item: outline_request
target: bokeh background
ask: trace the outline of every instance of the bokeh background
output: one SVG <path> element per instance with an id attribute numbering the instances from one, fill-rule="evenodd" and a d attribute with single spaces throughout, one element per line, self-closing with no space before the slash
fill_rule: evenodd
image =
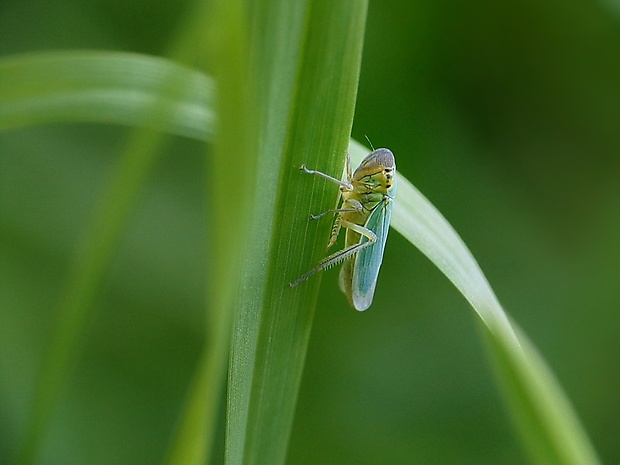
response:
<path id="1" fill-rule="evenodd" d="M 393 149 L 401 172 L 432 200 L 467 242 L 506 309 L 538 346 L 571 399 L 604 464 L 620 462 L 620 50 L 620 3 L 616 0 L 471 1 L 371 0 L 359 95 L 353 137 Z M 391 232 L 373 308 L 362 315 L 350 309 L 337 287 L 337 269 L 325 272 L 289 453 L 289 464 L 520 464 L 528 462 L 496 385 L 474 313 L 440 273 L 396 232 Z M 202 143 L 171 137 L 122 238 L 103 289 L 76 369 L 56 412 L 42 464 L 160 464 L 201 347 L 206 265 Z M 36 372 L 75 247 L 85 231 L 130 129 L 87 124 L 50 126 L 0 133 L 0 463 L 4 463 L 23 430 Z M 83 48 L 161 54 L 187 6 L 184 1 L 56 0 L 2 0 L 0 7 L 0 54 Z"/>

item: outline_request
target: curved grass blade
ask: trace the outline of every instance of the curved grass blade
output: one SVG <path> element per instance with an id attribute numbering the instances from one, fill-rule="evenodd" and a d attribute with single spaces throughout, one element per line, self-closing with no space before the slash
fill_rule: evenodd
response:
<path id="1" fill-rule="evenodd" d="M 94 122 L 146 127 L 201 140 L 211 139 L 215 119 L 214 106 L 214 83 L 210 78 L 201 73 L 166 59 L 132 53 L 92 51 L 61 51 L 54 52 L 31 53 L 0 58 L 0 130 L 15 129 L 27 126 L 63 122 Z M 167 117 L 153 118 L 151 112 L 155 102 L 168 108 Z M 180 86 L 176 94 L 165 93 L 167 82 L 178 82 Z"/>
<path id="2" fill-rule="evenodd" d="M 214 128 L 213 107 L 213 85 L 204 75 L 166 60 L 132 54 L 97 52 L 57 52 L 44 54 L 32 54 L 0 59 L 0 130 L 54 121 L 91 121 L 133 125 L 145 128 L 134 133 L 120 159 L 120 164 L 89 233 L 80 246 L 64 298 L 60 303 L 58 321 L 42 371 L 30 422 L 16 460 L 21 464 L 34 463 L 54 405 L 76 356 L 89 310 L 127 216 L 164 139 L 164 133 L 148 129 L 162 130 L 202 139 L 210 138 Z M 204 365 L 211 376 L 207 383 L 213 392 L 221 392 L 230 328 L 229 324 L 212 325 L 212 334 L 227 336 L 223 344 L 210 344 L 210 348 L 224 346 L 225 353 L 210 349 Z M 202 392 L 203 404 L 199 441 L 188 441 L 174 451 L 195 450 L 197 442 L 204 455 L 209 448 L 212 431 L 207 431 L 208 417 L 213 423 L 218 418 L 210 413 L 220 410 L 212 395 Z M 184 38 L 183 33 L 173 48 L 182 56 Z M 191 434 L 194 439 L 197 435 L 197 427 Z"/>
<path id="3" fill-rule="evenodd" d="M 160 132 L 142 128 L 133 133 L 120 156 L 119 162 L 95 213 L 88 231 L 77 246 L 65 288 L 57 305 L 55 326 L 51 332 L 48 350 L 44 353 L 25 434 L 15 456 L 15 463 L 24 465 L 36 463 L 54 410 L 73 367 L 80 354 L 87 321 L 92 312 L 93 304 L 112 257 L 116 244 L 131 210 L 158 155 L 165 136 Z M 166 106 L 154 101 L 148 120 L 157 122 L 168 115 Z M 174 95 L 175 82 L 169 81 L 166 90 Z"/>
<path id="4" fill-rule="evenodd" d="M 498 370 L 502 378 L 520 430 L 528 445 L 530 454 L 536 463 L 553 465 L 594 465 L 599 463 L 595 453 L 570 404 L 557 382 L 533 346 L 510 320 L 501 306 L 478 264 L 459 236 L 441 214 L 409 181 L 397 173 L 399 189 L 398 197 L 393 209 L 392 226 L 432 261 L 448 278 L 466 298 L 480 317 L 486 328 L 493 357 L 497 360 Z M 350 151 L 353 160 L 360 160 L 368 150 L 360 144 L 352 141 Z"/>

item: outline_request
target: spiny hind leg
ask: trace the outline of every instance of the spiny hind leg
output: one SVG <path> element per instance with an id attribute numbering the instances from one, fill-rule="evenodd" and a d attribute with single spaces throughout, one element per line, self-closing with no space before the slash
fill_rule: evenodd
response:
<path id="1" fill-rule="evenodd" d="M 317 266 L 317 271 L 333 266 L 354 256 L 362 250 L 374 244 L 377 240 L 376 234 L 363 226 L 341 219 L 338 224 L 338 231 L 343 227 L 351 230 L 367 238 L 368 240 L 364 242 L 359 242 L 334 253 L 323 259 Z"/>
<path id="2" fill-rule="evenodd" d="M 368 240 L 364 242 L 359 242 L 353 245 L 332 254 L 322 260 L 312 269 L 295 281 L 289 284 L 290 288 L 296 286 L 318 272 L 336 265 L 343 261 L 353 257 L 362 250 L 377 242 L 377 235 L 372 231 L 362 226 L 342 219 L 339 224 L 339 228 L 344 227 L 350 229 L 367 238 Z"/>
<path id="3" fill-rule="evenodd" d="M 353 212 L 360 211 L 354 208 L 340 208 L 338 209 L 330 209 L 318 214 L 310 214 L 310 219 L 315 220 L 317 220 L 329 214 L 336 214 L 349 212 Z"/>

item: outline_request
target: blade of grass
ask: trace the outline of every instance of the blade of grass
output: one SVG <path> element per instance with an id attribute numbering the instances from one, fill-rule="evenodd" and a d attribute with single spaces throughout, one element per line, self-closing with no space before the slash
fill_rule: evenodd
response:
<path id="1" fill-rule="evenodd" d="M 167 463 L 189 465 L 206 463 L 212 456 L 212 446 L 227 363 L 236 295 L 240 277 L 242 259 L 246 256 L 247 228 L 253 208 L 256 149 L 254 86 L 249 77 L 249 52 L 246 2 L 239 0 L 213 1 L 209 25 L 211 42 L 209 49 L 218 82 L 218 90 L 216 104 L 218 119 L 213 158 L 207 165 L 206 181 L 211 231 L 208 246 L 214 259 L 211 276 L 207 285 L 207 296 L 210 312 L 207 340 L 181 422 L 181 426 L 173 444 Z"/>
<path id="2" fill-rule="evenodd" d="M 55 407 L 68 377 L 80 353 L 87 322 L 92 313 L 93 303 L 108 266 L 120 233 L 160 149 L 163 139 L 161 133 L 142 128 L 133 135 L 120 157 L 118 165 L 98 208 L 90 228 L 78 246 L 65 289 L 57 306 L 55 325 L 51 333 L 48 349 L 44 354 L 29 418 L 23 440 L 15 458 L 15 464 L 30 464 L 36 462 Z M 158 115 L 166 113 L 167 108 L 155 102 L 153 106 L 150 118 L 158 119 Z"/>
<path id="3" fill-rule="evenodd" d="M 229 375 L 230 380 L 228 393 L 227 412 L 226 463 L 243 463 L 243 458 L 252 385 L 252 376 L 255 360 L 261 312 L 266 300 L 267 276 L 264 265 L 270 261 L 270 244 L 277 221 L 275 217 L 280 175 L 284 158 L 284 147 L 287 136 L 287 126 L 293 107 L 293 90 L 299 65 L 297 61 L 302 44 L 306 7 L 306 1 L 274 0 L 251 2 L 251 70 L 256 89 L 258 130 L 260 137 L 256 177 L 260 181 L 255 193 L 256 207 L 249 229 L 248 258 L 244 264 L 243 278 L 236 317 Z"/>
<path id="4" fill-rule="evenodd" d="M 518 427 L 526 441 L 531 456 L 536 463 L 548 465 L 594 465 L 599 463 L 595 453 L 570 404 L 552 375 L 533 346 L 510 321 L 476 261 L 459 236 L 436 208 L 410 183 L 398 173 L 398 197 L 393 209 L 392 226 L 432 261 L 450 280 L 470 303 L 485 325 L 492 353 L 505 387 L 505 393 L 512 404 Z M 359 162 L 369 151 L 360 144 L 352 141 L 350 151 L 353 160 Z"/>
<path id="5" fill-rule="evenodd" d="M 79 121 L 97 119 L 127 123 L 139 120 L 145 128 L 168 129 L 171 125 L 180 132 L 189 128 L 188 133 L 201 132 L 208 137 L 214 128 L 209 102 L 213 90 L 203 76 L 163 62 L 134 55 L 101 56 L 95 53 L 60 54 L 32 55 L 3 60 L 0 64 L 0 82 L 12 85 L 1 86 L 0 101 L 5 100 L 4 110 L 0 115 L 0 127 L 17 127 L 65 117 Z M 44 357 L 31 415 L 22 444 L 17 451 L 16 463 L 27 464 L 35 462 L 49 422 L 63 386 L 79 353 L 79 348 L 95 297 L 126 219 L 144 182 L 164 139 L 164 133 L 143 128 L 134 133 L 120 158 L 119 167 L 104 196 L 91 228 L 79 246 L 65 294 L 59 304 L 56 328 L 52 331 L 49 349 Z M 209 380 L 212 394 L 221 391 L 228 341 L 228 336 L 224 341 L 210 345 L 225 351 L 210 350 L 205 364 L 212 376 Z M 191 16 L 191 27 L 183 29 L 171 43 L 171 53 L 181 58 L 192 55 L 196 42 L 192 40 L 204 15 Z M 201 439 L 205 452 L 209 448 L 218 415 L 218 403 L 207 391 L 203 420 L 205 434 Z M 205 109 L 209 110 L 201 115 L 202 127 L 186 128 L 176 122 L 177 112 L 186 113 Z M 182 95 L 189 89 L 190 95 L 197 93 L 207 101 L 197 107 L 190 98 L 183 102 Z M 214 335 L 229 334 L 229 324 L 214 325 Z M 92 113 L 93 106 L 82 105 L 93 100 L 99 103 L 93 107 L 104 112 Z M 219 323 L 222 312 L 212 312 L 212 320 Z M 197 119 L 183 117 L 184 122 Z M 32 111 L 37 107 L 45 111 Z M 110 68 L 110 62 L 118 66 Z"/>
<path id="6" fill-rule="evenodd" d="M 30 53 L 0 59 L 0 130 L 5 130 L 48 123 L 69 122 L 95 122 L 147 127 L 202 140 L 208 140 L 212 135 L 214 124 L 214 85 L 212 80 L 203 74 L 165 59 L 130 53 L 90 51 L 62 51 L 58 52 Z M 151 111 L 154 103 L 160 101 L 169 108 L 169 112 L 159 118 L 152 118 Z M 167 81 L 179 82 L 179 93 L 174 95 L 162 93 Z"/>
<path id="7" fill-rule="evenodd" d="M 242 301 L 235 326 L 230 375 L 227 451 L 227 464 L 277 464 L 284 463 L 318 289 L 319 279 L 300 289 L 291 290 L 287 284 L 318 259 L 328 235 L 329 224 L 309 225 L 307 215 L 311 208 L 325 209 L 333 205 L 336 197 L 332 190 L 325 192 L 325 185 L 300 175 L 298 168 L 302 161 L 335 172 L 341 171 L 352 122 L 359 70 L 366 12 L 366 1 L 353 0 L 296 2 L 304 7 L 299 28 L 301 44 L 297 57 L 292 52 L 296 46 L 281 50 L 284 62 L 266 62 L 267 66 L 281 66 L 261 75 L 265 80 L 270 74 L 287 83 L 286 73 L 295 73 L 290 107 L 284 109 L 287 116 L 285 140 L 281 140 L 276 127 L 269 128 L 269 123 L 261 130 L 271 131 L 273 147 L 281 157 L 280 169 L 270 176 L 274 183 L 261 183 L 261 188 L 272 190 L 273 200 L 264 206 L 266 214 L 274 212 L 267 252 L 257 257 L 262 269 L 248 266 L 242 291 L 246 296 Z M 289 18 L 282 16 L 273 8 L 273 22 L 268 25 L 277 31 L 265 37 L 258 36 L 257 40 L 269 40 L 290 29 Z M 266 290 L 258 296 L 261 300 L 253 298 L 254 279 L 266 283 Z M 272 97 L 279 109 L 286 104 L 287 95 L 282 96 L 283 103 L 275 90 Z M 308 192 L 312 192 L 312 204 L 307 204 Z M 265 42 L 260 48 L 266 49 L 270 42 Z"/>

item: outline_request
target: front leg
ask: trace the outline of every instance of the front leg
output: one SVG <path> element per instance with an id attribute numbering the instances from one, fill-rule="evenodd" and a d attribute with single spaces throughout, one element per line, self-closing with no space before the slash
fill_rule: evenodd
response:
<path id="1" fill-rule="evenodd" d="M 352 190 L 353 188 L 352 184 L 348 180 L 344 181 L 339 180 L 329 175 L 316 170 L 312 170 L 307 168 L 305 164 L 301 164 L 300 170 L 308 174 L 316 175 L 323 178 L 328 180 L 340 186 L 341 190 Z"/>

